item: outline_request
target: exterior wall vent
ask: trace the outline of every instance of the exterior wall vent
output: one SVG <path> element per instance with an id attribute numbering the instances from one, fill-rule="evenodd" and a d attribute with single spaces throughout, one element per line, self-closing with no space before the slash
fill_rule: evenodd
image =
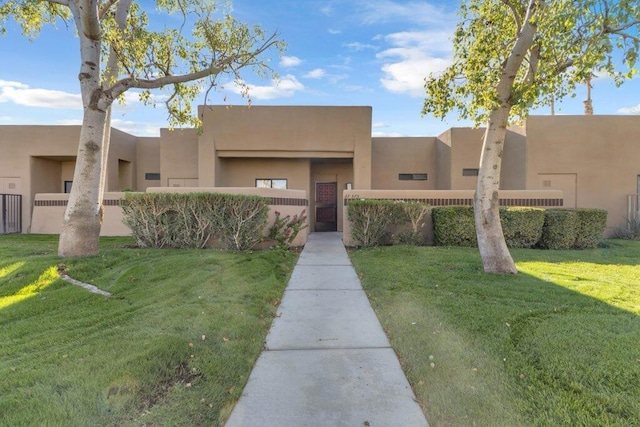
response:
<path id="1" fill-rule="evenodd" d="M 403 181 L 405 180 L 424 181 L 428 180 L 428 174 L 426 173 L 401 173 L 398 175 L 398 179 Z"/>

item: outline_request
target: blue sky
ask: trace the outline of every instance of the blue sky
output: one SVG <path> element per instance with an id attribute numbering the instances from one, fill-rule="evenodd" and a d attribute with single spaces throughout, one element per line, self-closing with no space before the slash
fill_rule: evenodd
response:
<path id="1" fill-rule="evenodd" d="M 343 0 L 324 1 L 308 0 L 235 0 L 232 14 L 244 22 L 261 25 L 267 32 L 276 31 L 288 46 L 283 58 L 271 52 L 272 64 L 281 77 L 279 83 L 247 75 L 246 81 L 250 86 L 253 105 L 365 105 L 373 107 L 373 136 L 408 136 L 437 135 L 451 126 L 467 126 L 471 123 L 458 121 L 455 115 L 444 121 L 419 115 L 424 95 L 423 80 L 426 75 L 443 69 L 450 62 L 451 48 L 450 37 L 457 21 L 457 1 Z M 47 27 L 34 41 L 26 40 L 14 26 L 0 41 L 0 124 L 80 124 L 82 114 L 77 76 L 79 65 L 78 43 L 73 28 L 66 28 L 63 23 L 56 28 Z M 592 98 L 596 114 L 640 114 L 640 79 L 635 79 L 618 89 L 609 78 L 598 78 L 593 83 Z M 127 106 L 116 106 L 113 115 L 113 126 L 136 135 L 157 135 L 159 127 L 167 127 L 166 112 L 160 107 L 155 108 L 141 105 L 133 93 L 128 95 Z M 575 98 L 569 98 L 556 106 L 556 114 L 582 114 L 586 88 L 580 88 Z M 218 92 L 210 96 L 209 103 L 247 104 L 245 100 L 234 94 L 233 88 L 228 86 L 226 95 Z M 548 114 L 549 110 L 538 110 L 535 114 Z"/>

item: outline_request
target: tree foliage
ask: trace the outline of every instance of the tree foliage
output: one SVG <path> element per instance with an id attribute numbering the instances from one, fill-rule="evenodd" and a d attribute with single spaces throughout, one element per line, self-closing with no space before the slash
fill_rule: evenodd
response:
<path id="1" fill-rule="evenodd" d="M 244 86 L 244 94 L 249 93 L 239 72 L 248 66 L 261 77 L 275 74 L 261 54 L 273 46 L 282 51 L 284 46 L 275 33 L 268 34 L 258 26 L 252 27 L 237 20 L 229 13 L 229 2 L 178 0 L 157 0 L 153 16 L 166 14 L 171 17 L 163 22 L 176 22 L 175 29 L 152 21 L 140 2 L 115 0 L 9 0 L 0 5 L 0 33 L 5 34 L 7 21 L 12 20 L 20 26 L 25 36 L 36 37 L 44 25 L 64 22 L 69 26 L 75 26 L 81 40 L 83 36 L 100 42 L 101 63 L 106 65 L 110 52 L 116 55 L 118 70 L 114 77 L 106 80 L 103 66 L 101 88 L 107 104 L 116 99 L 125 100 L 121 95 L 129 89 L 139 89 L 140 100 L 147 104 L 164 103 L 169 114 L 169 125 L 200 125 L 191 108 L 192 102 L 205 91 L 221 86 L 220 78 L 224 76 L 231 82 Z M 124 3 L 124 23 L 118 23 L 117 13 Z M 164 91 L 164 96 L 152 96 L 152 90 Z"/>
<path id="2" fill-rule="evenodd" d="M 531 108 L 550 105 L 554 101 L 574 93 L 576 86 L 583 83 L 595 72 L 610 76 L 618 85 L 637 74 L 636 65 L 640 43 L 638 28 L 640 20 L 640 3 L 636 0 L 468 0 L 463 2 L 459 12 L 461 19 L 453 38 L 453 62 L 441 75 L 430 75 L 425 84 L 427 93 L 422 112 L 442 118 L 455 109 L 461 118 L 470 119 L 479 124 L 487 122 L 490 111 L 500 104 L 496 89 L 508 57 L 512 52 L 526 22 L 536 26 L 533 42 L 524 54 L 524 59 L 514 78 L 508 101 L 511 106 L 511 118 L 524 119 Z"/>
<path id="3" fill-rule="evenodd" d="M 487 124 L 484 137 L 476 192 L 474 199 L 474 213 L 478 244 L 486 273 L 517 273 L 515 265 L 507 249 L 499 216 L 499 196 L 501 164 L 507 125 L 515 118 L 525 118 L 530 108 L 547 105 L 574 92 L 576 85 L 589 80 L 595 70 L 609 74 L 618 85 L 634 75 L 640 42 L 638 27 L 640 23 L 640 2 L 636 0 L 467 0 L 462 2 L 460 13 L 462 20 L 456 29 L 453 41 L 454 55 L 452 63 L 440 76 L 428 76 L 425 85 L 427 95 L 421 113 L 443 118 L 450 112 L 456 110 L 460 117 Z"/>

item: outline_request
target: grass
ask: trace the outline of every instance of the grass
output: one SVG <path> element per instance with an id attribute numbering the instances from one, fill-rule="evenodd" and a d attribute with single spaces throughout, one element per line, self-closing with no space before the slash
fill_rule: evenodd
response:
<path id="1" fill-rule="evenodd" d="M 220 425 L 239 396 L 258 355 L 296 258 L 294 254 L 274 251 L 239 253 L 210 250 L 142 250 L 124 247 L 132 241 L 122 238 L 101 239 L 101 254 L 95 257 L 62 260 L 69 275 L 113 293 L 109 299 L 57 279 L 56 268 L 61 261 L 56 255 L 56 238 L 48 236 L 12 235 L 0 237 L 0 425 Z"/>
<path id="2" fill-rule="evenodd" d="M 640 241 L 610 241 L 606 248 L 578 251 L 512 250 L 520 273 L 515 276 L 484 275 L 477 249 L 397 246 L 359 250 L 351 253 L 352 260 L 431 426 L 506 426 L 535 425 L 546 426 L 637 425 L 640 417 Z"/>

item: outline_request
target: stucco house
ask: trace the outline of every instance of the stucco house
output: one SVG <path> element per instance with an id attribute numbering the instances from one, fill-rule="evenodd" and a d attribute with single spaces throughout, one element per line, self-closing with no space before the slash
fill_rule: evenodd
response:
<path id="1" fill-rule="evenodd" d="M 312 231 L 344 231 L 344 201 L 352 197 L 417 198 L 436 204 L 469 204 L 476 184 L 483 129 L 451 128 L 439 136 L 371 138 L 372 107 L 292 106 L 206 106 L 199 109 L 203 125 L 201 131 L 162 129 L 160 137 L 136 137 L 114 129 L 108 163 L 106 207 L 116 207 L 124 189 L 143 191 L 210 191 L 214 189 L 245 192 L 252 188 L 273 198 L 274 204 L 307 208 Z M 603 208 L 609 212 L 608 233 L 637 212 L 637 194 L 640 190 L 640 116 L 532 116 L 524 127 L 509 129 L 505 145 L 501 183 L 503 204 Z M 21 195 L 21 232 L 57 232 L 66 201 L 64 194 L 71 189 L 79 131 L 78 126 L 0 126 L 0 193 Z M 117 214 L 110 219 L 107 209 L 103 234 L 123 234 L 123 227 Z"/>

